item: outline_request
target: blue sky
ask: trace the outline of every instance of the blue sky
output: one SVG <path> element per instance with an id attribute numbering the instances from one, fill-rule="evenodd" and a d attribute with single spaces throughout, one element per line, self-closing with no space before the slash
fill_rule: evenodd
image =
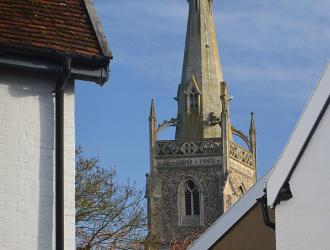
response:
<path id="1" fill-rule="evenodd" d="M 103 87 L 88 83 L 77 83 L 76 88 L 76 135 L 77 145 L 81 145 L 88 156 L 98 156 L 104 166 L 116 166 L 121 181 L 129 178 L 137 183 L 138 187 L 143 188 L 145 183 L 145 173 L 149 171 L 148 118 L 151 97 L 154 97 L 158 122 L 176 116 L 177 108 L 173 98 L 176 94 L 181 75 L 188 6 L 185 0 L 93 0 L 114 56 L 111 66 L 110 81 Z M 224 78 L 229 86 L 230 95 L 235 96 L 230 108 L 232 124 L 247 133 L 249 124 L 249 112 L 255 112 L 257 130 L 258 170 L 259 176 L 264 175 L 275 163 L 287 141 L 293 128 L 324 68 L 330 57 L 330 13 L 330 0 L 300 0 L 296 1 L 282 0 L 214 0 L 214 13 Z M 161 135 L 161 139 L 172 139 L 174 130 L 169 130 Z"/>

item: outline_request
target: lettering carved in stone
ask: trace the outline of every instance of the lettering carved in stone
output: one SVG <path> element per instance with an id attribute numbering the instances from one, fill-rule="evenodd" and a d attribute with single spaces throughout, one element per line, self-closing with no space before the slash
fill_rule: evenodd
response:
<path id="1" fill-rule="evenodd" d="M 155 166 L 160 167 L 177 167 L 198 166 L 205 166 L 203 167 L 210 166 L 220 166 L 222 163 L 222 158 L 219 156 L 209 156 L 207 157 L 201 157 L 187 158 L 183 157 L 175 158 L 164 158 L 156 159 L 155 164 Z"/>

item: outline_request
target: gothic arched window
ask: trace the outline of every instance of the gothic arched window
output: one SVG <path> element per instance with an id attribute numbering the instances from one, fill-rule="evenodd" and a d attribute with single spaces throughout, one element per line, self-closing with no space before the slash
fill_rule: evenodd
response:
<path id="1" fill-rule="evenodd" d="M 192 79 L 188 82 L 185 90 L 184 93 L 186 96 L 186 111 L 189 113 L 199 113 L 200 111 L 200 103 L 201 93 L 198 88 L 198 85 L 194 76 L 192 76 Z"/>
<path id="2" fill-rule="evenodd" d="M 180 187 L 181 185 L 179 192 L 179 225 L 201 225 L 202 223 L 202 206 L 201 202 L 202 200 L 201 193 L 200 189 L 196 183 L 196 182 L 191 179 L 190 179 L 181 184 Z"/>
<path id="3" fill-rule="evenodd" d="M 192 180 L 190 180 L 186 183 L 185 188 L 185 209 L 186 215 L 190 216 L 193 215 L 199 215 L 200 213 L 200 200 L 199 198 L 200 196 L 198 188 Z"/>
<path id="4" fill-rule="evenodd" d="M 243 196 L 245 192 L 245 189 L 242 183 L 239 187 L 239 196 Z"/>
<path id="5" fill-rule="evenodd" d="M 198 106 L 198 94 L 195 88 L 192 88 L 191 92 L 190 93 L 190 107 L 193 108 L 197 108 Z"/>

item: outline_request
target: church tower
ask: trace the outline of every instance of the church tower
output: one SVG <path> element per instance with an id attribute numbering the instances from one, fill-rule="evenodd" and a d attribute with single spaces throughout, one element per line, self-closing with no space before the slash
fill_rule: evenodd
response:
<path id="1" fill-rule="evenodd" d="M 189 6 L 189 12 L 181 83 L 179 85 L 176 99 L 178 103 L 178 112 L 176 117 L 157 125 L 154 100 L 152 100 L 149 118 L 150 148 L 150 174 L 146 174 L 147 180 L 146 197 L 148 201 L 148 226 L 149 232 L 146 242 L 148 249 L 168 249 L 175 244 L 184 245 L 196 238 L 222 214 L 232 206 L 256 181 L 256 132 L 253 113 L 251 113 L 249 136 L 244 135 L 241 131 L 231 125 L 229 109 L 230 99 L 227 85 L 223 78 L 212 11 L 212 0 L 188 0 Z M 176 126 L 175 140 L 163 141 L 156 139 L 160 131 L 171 126 Z M 235 135 L 245 142 L 243 146 L 234 142 Z"/>

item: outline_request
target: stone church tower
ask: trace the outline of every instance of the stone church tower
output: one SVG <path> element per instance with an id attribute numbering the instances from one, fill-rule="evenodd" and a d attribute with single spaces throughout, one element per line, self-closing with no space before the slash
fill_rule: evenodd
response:
<path id="1" fill-rule="evenodd" d="M 152 101 L 149 119 L 150 133 L 150 172 L 147 176 L 148 223 L 149 233 L 146 241 L 150 249 L 167 249 L 175 242 L 185 242 L 197 237 L 244 194 L 256 182 L 256 132 L 252 112 L 249 136 L 244 135 L 241 131 L 232 126 L 230 120 L 228 87 L 223 78 L 212 12 L 212 0 L 189 0 L 189 13 L 183 67 L 182 78 L 177 91 L 178 113 L 176 117 L 157 125 L 154 102 Z M 165 141 L 157 140 L 157 136 L 160 131 L 169 126 L 176 126 L 175 140 Z M 244 148 L 233 141 L 233 136 L 238 136 L 247 144 Z"/>

